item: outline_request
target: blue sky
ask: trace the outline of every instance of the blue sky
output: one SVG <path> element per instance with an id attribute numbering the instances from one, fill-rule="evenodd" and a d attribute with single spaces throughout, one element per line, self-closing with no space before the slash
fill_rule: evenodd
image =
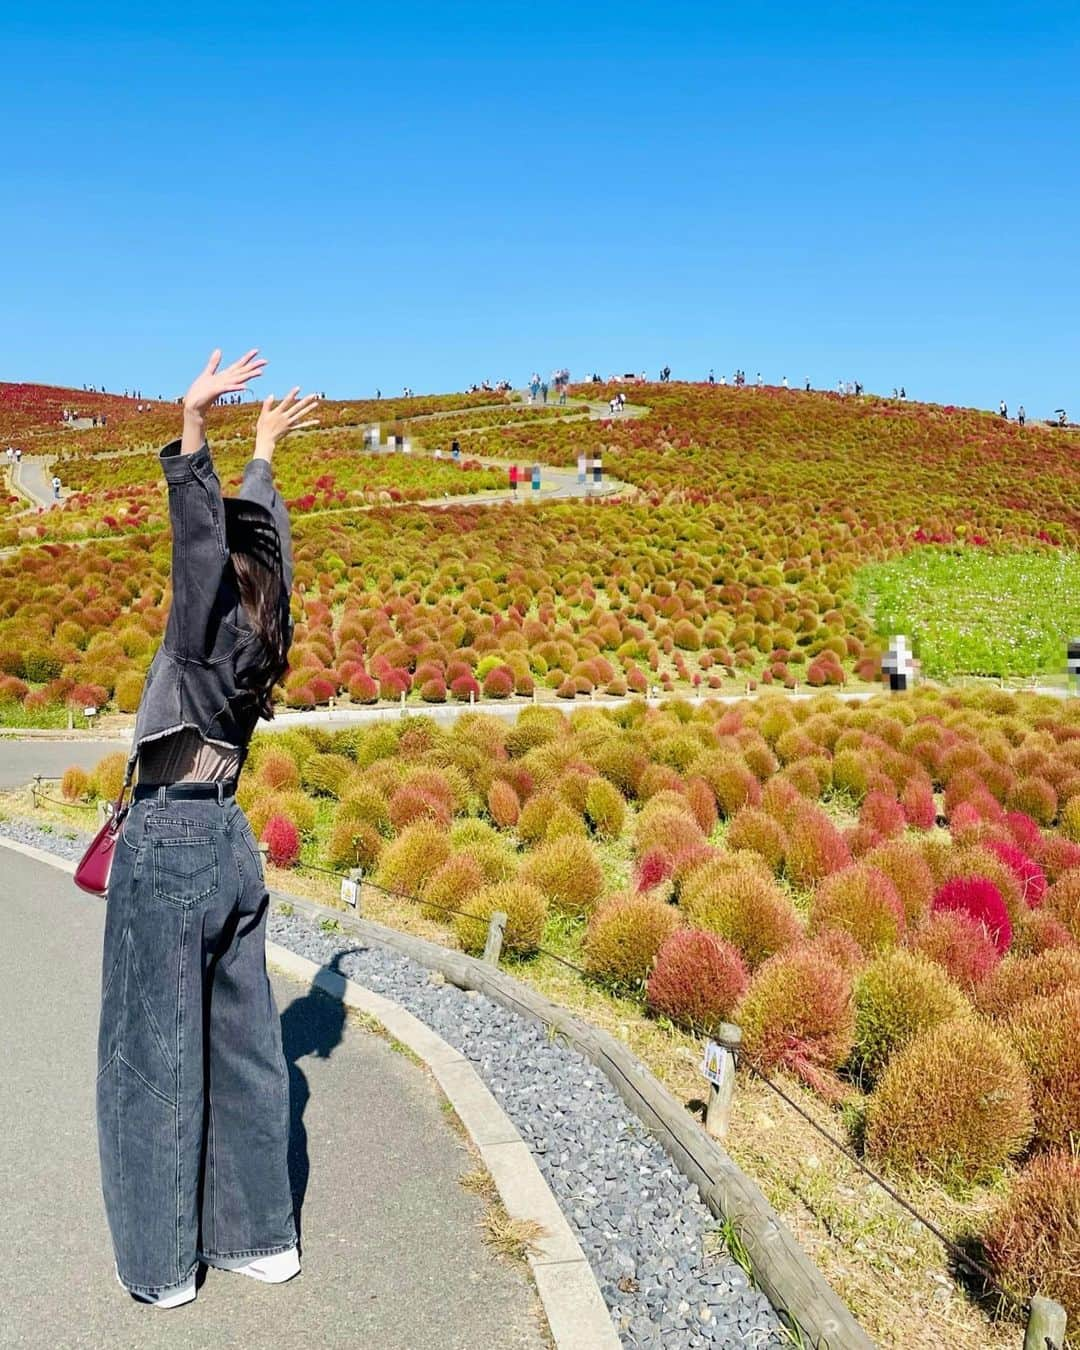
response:
<path id="1" fill-rule="evenodd" d="M 377 3 L 239 7 L 115 5 L 4 6 L 3 44 L 0 376 L 176 394 L 215 343 L 232 353 L 256 343 L 271 360 L 265 393 L 295 382 L 336 395 L 442 389 L 567 365 L 574 374 L 671 367 L 686 379 L 735 368 L 833 387 L 838 377 L 930 399 L 1080 414 L 1080 178 L 1075 163 L 1080 120 L 1080 21 L 1075 4 L 554 5 Z"/>

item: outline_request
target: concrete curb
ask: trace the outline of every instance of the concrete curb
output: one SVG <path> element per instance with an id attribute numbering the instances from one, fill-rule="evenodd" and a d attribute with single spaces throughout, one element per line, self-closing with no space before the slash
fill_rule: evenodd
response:
<path id="1" fill-rule="evenodd" d="M 557 1350 L 617 1350 L 621 1344 L 589 1263 L 522 1137 L 464 1056 L 400 1005 L 268 940 L 267 960 L 273 967 L 320 990 L 371 1017 L 426 1064 L 456 1112 L 494 1182 L 504 1207 L 512 1218 L 530 1220 L 541 1226 L 545 1234 L 527 1256 Z"/>
<path id="2" fill-rule="evenodd" d="M 465 1057 L 400 1005 L 268 940 L 266 944 L 267 963 L 288 976 L 301 980 L 369 1016 L 425 1063 L 457 1114 L 493 1180 L 504 1207 L 512 1219 L 532 1220 L 545 1231 L 527 1257 L 557 1350 L 619 1350 L 621 1344 L 591 1267 L 525 1142 Z M 0 845 L 73 876 L 76 863 L 20 841 L 0 837 Z"/>

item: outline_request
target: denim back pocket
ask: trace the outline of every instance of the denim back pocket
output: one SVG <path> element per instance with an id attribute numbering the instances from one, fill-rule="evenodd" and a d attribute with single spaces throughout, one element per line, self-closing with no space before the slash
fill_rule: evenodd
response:
<path id="1" fill-rule="evenodd" d="M 195 905 L 215 892 L 219 883 L 218 835 L 198 835 L 191 834 L 181 837 L 153 839 L 152 869 L 154 893 L 157 898 L 183 908 Z"/>

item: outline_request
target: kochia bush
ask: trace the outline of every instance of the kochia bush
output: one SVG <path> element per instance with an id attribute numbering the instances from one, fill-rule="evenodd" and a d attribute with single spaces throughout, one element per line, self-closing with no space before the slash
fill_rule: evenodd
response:
<path id="1" fill-rule="evenodd" d="M 990 1265 L 1006 1288 L 1021 1298 L 1038 1293 L 1061 1302 L 1072 1325 L 1080 1319 L 1080 1178 L 1080 1159 L 1068 1150 L 1058 1150 L 1035 1157 L 1028 1163 L 990 1219 L 982 1240 Z"/>
<path id="2" fill-rule="evenodd" d="M 714 934 L 699 929 L 688 928 L 675 931 L 661 947 L 647 985 L 647 1000 L 650 1010 L 679 1024 L 707 1033 L 726 1020 L 747 987 L 749 975 L 743 958 L 735 947 Z"/>
<path id="3" fill-rule="evenodd" d="M 998 1168 L 1021 1152 L 1030 1140 L 1034 1126 L 1028 1078 L 1020 1058 L 1003 1037 L 971 1018 L 943 1023 L 921 1032 L 891 1059 L 868 1103 L 865 1147 L 870 1157 L 900 1172 L 915 1171 L 953 1186 L 990 1180 Z"/>
<path id="4" fill-rule="evenodd" d="M 595 912 L 590 920 L 584 944 L 586 970 L 593 976 L 617 987 L 637 988 L 646 979 L 661 948 L 679 925 L 679 913 L 674 907 L 648 893 L 635 892 L 616 895 L 609 899 Z"/>
<path id="5" fill-rule="evenodd" d="M 777 1068 L 787 1069 L 827 1098 L 839 1098 L 842 1090 L 835 1073 L 850 1054 L 855 1040 L 850 978 L 840 969 L 824 960 L 813 943 L 774 955 L 760 967 L 736 1010 L 734 1019 L 743 1030 L 743 1049 L 752 1064 L 765 1073 Z"/>
<path id="6" fill-rule="evenodd" d="M 855 985 L 855 1049 L 852 1062 L 865 1083 L 875 1081 L 894 1053 L 910 1041 L 916 1033 L 945 1021 L 971 1016 L 972 1008 L 962 992 L 938 965 L 918 953 L 901 949 L 894 949 L 883 953 L 858 975 Z"/>

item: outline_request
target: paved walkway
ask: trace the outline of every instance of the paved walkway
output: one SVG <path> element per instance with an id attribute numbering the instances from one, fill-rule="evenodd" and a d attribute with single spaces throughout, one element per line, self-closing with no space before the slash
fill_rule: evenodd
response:
<path id="1" fill-rule="evenodd" d="M 23 455 L 22 461 L 13 466 L 13 481 L 16 488 L 37 505 L 51 508 L 54 504 L 51 485 L 51 458 L 40 456 Z M 61 488 L 62 497 L 67 495 L 68 489 Z"/>
<path id="2" fill-rule="evenodd" d="M 292 1078 L 293 1134 L 290 1162 L 295 1192 L 302 1196 L 303 1274 L 282 1288 L 211 1270 L 194 1304 L 168 1313 L 137 1304 L 118 1288 L 100 1196 L 94 1120 L 94 1070 L 103 906 L 50 866 L 5 849 L 0 894 L 0 1023 L 4 1028 L 5 1079 L 0 1104 L 7 1242 L 0 1268 L 0 1345 L 30 1350 L 77 1347 L 89 1350 L 218 1350 L 225 1347 L 294 1350 L 304 1344 L 353 1350 L 475 1350 L 542 1350 L 535 1292 L 523 1275 L 488 1252 L 479 1235 L 480 1202 L 457 1183 L 473 1164 L 444 1116 L 425 1072 L 352 1021 L 339 1004 L 282 979 L 274 980 Z"/>
<path id="3" fill-rule="evenodd" d="M 57 739 L 35 738 L 23 740 L 8 736 L 0 737 L 0 790 L 31 784 L 35 774 L 40 774 L 45 778 L 59 778 L 70 765 L 78 765 L 90 771 L 107 754 L 115 752 L 127 754 L 130 748 L 130 729 L 126 739 Z M 50 795 L 59 796 L 56 787 L 44 788 Z M 87 812 L 88 821 L 93 816 Z"/>

